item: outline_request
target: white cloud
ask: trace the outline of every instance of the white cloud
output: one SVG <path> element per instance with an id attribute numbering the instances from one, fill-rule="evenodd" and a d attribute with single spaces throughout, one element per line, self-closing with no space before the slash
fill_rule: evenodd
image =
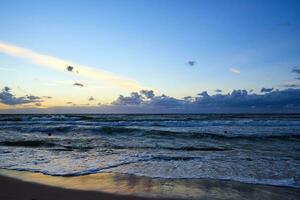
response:
<path id="1" fill-rule="evenodd" d="M 228 69 L 230 70 L 229 71 L 236 74 L 240 74 L 241 73 L 239 69 L 232 67 Z"/>
<path id="2" fill-rule="evenodd" d="M 129 90 L 138 90 L 143 88 L 137 81 L 129 79 L 125 77 L 120 76 L 104 70 L 96 69 L 91 67 L 78 64 L 69 61 L 54 57 L 38 53 L 33 51 L 29 49 L 24 48 L 1 42 L 0 43 L 0 53 L 2 53 L 13 56 L 23 58 L 30 62 L 35 64 L 64 72 L 68 72 L 67 67 L 69 66 L 73 66 L 75 71 L 78 72 L 76 75 L 100 81 L 112 86 Z"/>

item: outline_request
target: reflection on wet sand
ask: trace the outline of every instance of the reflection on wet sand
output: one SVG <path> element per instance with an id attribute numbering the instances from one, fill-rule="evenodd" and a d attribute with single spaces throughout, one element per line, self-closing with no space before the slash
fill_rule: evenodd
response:
<path id="1" fill-rule="evenodd" d="M 190 199 L 273 199 L 296 199 L 300 194 L 300 190 L 295 188 L 279 187 L 259 185 L 247 184 L 230 181 L 226 181 L 202 179 L 170 179 L 150 178 L 114 173 L 103 173 L 80 176 L 68 177 L 54 176 L 50 176 L 39 173 L 33 173 L 20 171 L 6 170 L 0 170 L 0 174 L 20 179 L 26 181 L 30 181 L 38 183 L 70 189 L 74 189 L 105 192 L 118 194 L 155 197 L 168 197 Z"/>

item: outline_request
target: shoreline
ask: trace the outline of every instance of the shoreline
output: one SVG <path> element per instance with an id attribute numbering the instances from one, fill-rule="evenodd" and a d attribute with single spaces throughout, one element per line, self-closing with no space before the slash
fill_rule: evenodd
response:
<path id="1" fill-rule="evenodd" d="M 126 199 L 130 200 L 163 199 L 220 199 L 258 199 L 271 200 L 288 199 L 295 200 L 299 198 L 300 194 L 300 189 L 296 188 L 262 185 L 250 184 L 231 181 L 208 179 L 168 179 L 141 177 L 132 175 L 109 173 L 102 173 L 72 177 L 66 177 L 52 176 L 31 172 L 0 169 L 0 186 L 1 190 L 0 199 L 17 200 L 21 199 L 38 200 L 43 199 L 47 200 L 54 199 L 88 199 L 92 200 L 97 199 Z"/>
<path id="2" fill-rule="evenodd" d="M 90 191 L 79 190 L 62 188 L 30 182 L 24 181 L 6 176 L 0 175 L 0 186 L 1 190 L 0 195 L 0 199 L 7 200 L 85 200 L 83 199 L 90 200 L 100 200 L 98 199 L 105 200 L 151 200 L 151 198 L 138 197 L 132 196 L 111 194 L 102 192 Z"/>

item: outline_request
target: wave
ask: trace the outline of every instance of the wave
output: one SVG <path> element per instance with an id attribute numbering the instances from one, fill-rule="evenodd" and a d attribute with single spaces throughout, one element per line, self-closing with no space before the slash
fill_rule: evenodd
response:
<path id="1" fill-rule="evenodd" d="M 6 117 L 8 118 L 4 117 L 6 118 L 0 118 L 0 122 L 5 122 L 10 121 L 17 122 L 22 121 L 22 118 L 20 117 Z"/>
<path id="2" fill-rule="evenodd" d="M 106 126 L 84 125 L 76 125 L 66 124 L 64 125 L 46 126 L 42 125 L 36 126 L 23 126 L 19 127 L 10 125 L 11 126 L 1 126 L 2 130 L 8 130 L 17 131 L 25 133 L 49 133 L 53 134 L 76 133 L 92 134 L 99 135 L 103 134 L 110 135 L 119 135 L 136 136 L 159 137 L 181 138 L 188 139 L 201 139 L 205 138 L 220 139 L 231 139 L 229 140 L 238 139 L 246 139 L 250 140 L 261 139 L 300 139 L 300 132 L 293 131 L 289 132 L 285 132 L 283 131 L 275 133 L 271 131 L 263 133 L 246 133 L 242 132 L 240 133 L 232 132 L 226 133 L 219 131 L 185 131 L 181 129 L 164 130 L 168 128 L 149 128 L 133 126 L 134 127 L 126 126 Z"/>
<path id="3" fill-rule="evenodd" d="M 93 149 L 95 147 L 85 146 L 78 146 L 64 145 L 53 142 L 51 142 L 43 140 L 23 140 L 19 141 L 2 141 L 0 142 L 0 146 L 19 147 L 38 148 L 40 147 L 51 148 L 52 151 L 71 151 L 75 150 L 86 151 Z"/>
<path id="4" fill-rule="evenodd" d="M 230 120 L 231 121 L 238 121 L 240 120 L 245 121 L 259 120 L 263 121 L 270 120 L 288 120 L 294 120 L 298 121 L 300 118 L 300 114 L 147 114 L 86 114 L 80 114 L 76 115 L 72 114 L 42 114 L 38 115 L 0 115 L 0 121 L 17 121 L 26 120 L 30 121 L 41 120 L 66 121 L 72 120 L 85 121 L 109 122 L 130 121 L 158 121 L 156 122 L 165 121 L 213 121 L 217 120 L 224 121 Z"/>
<path id="5" fill-rule="evenodd" d="M 260 134 L 262 135 L 252 134 L 253 135 L 246 134 L 223 133 L 201 132 L 188 132 L 163 130 L 139 128 L 135 127 L 134 128 L 128 127 L 108 126 L 104 126 L 99 128 L 94 129 L 95 133 L 117 134 L 136 133 L 140 135 L 155 136 L 166 136 L 184 138 L 189 138 L 194 139 L 199 138 L 203 138 L 210 137 L 208 138 L 233 139 L 253 139 L 257 138 L 261 139 L 266 138 L 274 139 L 279 138 L 283 138 L 300 139 L 300 133 L 293 133 L 271 134 Z"/>
<path id="6" fill-rule="evenodd" d="M 113 133 L 130 133 L 136 131 L 140 131 L 140 129 L 134 128 L 118 127 L 106 126 L 102 126 L 104 127 L 100 127 L 98 130 L 104 133 L 110 134 Z"/>
<path id="7" fill-rule="evenodd" d="M 116 149 L 151 149 L 162 150 L 183 151 L 225 151 L 234 150 L 229 148 L 215 147 L 203 147 L 185 146 L 179 147 L 157 146 L 135 146 L 123 145 L 125 146 L 119 145 L 109 144 L 105 143 L 104 145 L 96 146 L 88 146 L 64 145 L 57 143 L 54 142 L 56 141 L 51 142 L 43 140 L 22 140 L 20 141 L 1 141 L 0 144 L 2 146 L 26 147 L 35 148 L 41 147 L 52 148 L 51 150 L 54 151 L 71 151 L 76 150 L 87 151 L 95 148 Z"/>
<path id="8" fill-rule="evenodd" d="M 3 146 L 7 146 L 24 147 L 53 147 L 57 145 L 53 143 L 40 140 L 28 140 L 26 141 L 4 141 L 0 142 L 0 145 Z"/>
<path id="9" fill-rule="evenodd" d="M 234 150 L 231 148 L 213 147 L 199 147 L 187 146 L 177 147 L 159 146 L 132 146 L 126 145 L 128 146 L 116 145 L 109 144 L 105 146 L 106 148 L 117 149 L 148 149 L 165 150 L 182 151 L 227 151 Z"/>
<path id="10" fill-rule="evenodd" d="M 174 131 L 154 130 L 147 130 L 146 129 L 145 134 L 152 135 L 150 134 L 157 135 L 161 135 L 173 137 L 183 138 L 198 139 L 206 138 L 225 139 L 280 139 L 284 138 L 291 139 L 300 139 L 300 133 L 292 133 L 272 134 L 260 134 L 262 135 L 255 134 L 249 135 L 251 134 L 242 134 L 226 133 L 222 133 L 202 132 L 178 132 Z"/>
<path id="11" fill-rule="evenodd" d="M 5 126 L 1 126 L 2 130 L 9 130 L 22 132 L 31 133 L 65 133 L 70 132 L 76 129 L 76 126 L 68 125 L 57 125 L 53 126 L 37 125 L 36 126 L 32 125 L 28 125 L 24 126 L 25 125 L 20 126 L 16 125 L 7 125 Z"/>

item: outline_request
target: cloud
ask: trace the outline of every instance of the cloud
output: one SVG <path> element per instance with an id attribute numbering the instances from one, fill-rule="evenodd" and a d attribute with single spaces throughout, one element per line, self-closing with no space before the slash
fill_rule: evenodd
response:
<path id="1" fill-rule="evenodd" d="M 292 84 L 284 84 L 283 87 L 292 88 L 300 87 L 300 84 L 296 84 L 290 83 Z"/>
<path id="2" fill-rule="evenodd" d="M 288 89 L 280 91 L 279 90 L 271 91 L 262 95 L 254 94 L 250 94 L 245 90 L 233 90 L 230 94 L 224 95 L 219 94 L 211 96 L 207 96 L 204 98 L 199 98 L 195 101 L 200 105 L 210 107 L 238 107 L 242 108 L 243 107 L 248 107 L 248 108 L 253 106 L 260 107 L 268 106 L 273 107 L 281 107 L 289 105 L 300 106 L 300 89 Z"/>
<path id="3" fill-rule="evenodd" d="M 80 87 L 84 87 L 84 85 L 80 83 L 75 83 L 72 85 Z"/>
<path id="4" fill-rule="evenodd" d="M 95 100 L 94 97 L 91 96 L 88 100 L 90 101 L 94 101 Z"/>
<path id="5" fill-rule="evenodd" d="M 239 69 L 232 67 L 228 69 L 230 70 L 229 71 L 236 74 L 240 74 L 241 73 Z"/>
<path id="6" fill-rule="evenodd" d="M 129 95 L 131 96 L 125 97 L 122 95 L 119 96 L 118 99 L 111 103 L 114 105 L 137 105 L 141 103 L 142 101 L 143 103 L 143 98 L 140 94 L 136 92 L 133 92 Z"/>
<path id="7" fill-rule="evenodd" d="M 66 104 L 72 104 L 72 102 L 66 102 Z"/>
<path id="8" fill-rule="evenodd" d="M 192 66 L 194 66 L 198 63 L 195 61 L 189 61 L 188 60 L 187 65 Z"/>
<path id="9" fill-rule="evenodd" d="M 41 98 L 48 99 L 52 99 L 52 97 L 50 96 L 44 96 Z"/>
<path id="10" fill-rule="evenodd" d="M 37 100 L 42 99 L 40 97 L 32 95 L 26 95 L 27 98 L 31 100 Z"/>
<path id="11" fill-rule="evenodd" d="M 39 107 L 40 106 L 41 106 L 43 105 L 39 102 L 34 104 Z"/>
<path id="12" fill-rule="evenodd" d="M 291 72 L 297 74 L 298 76 L 299 77 L 295 78 L 300 80 L 300 67 L 298 66 L 294 66 L 296 67 L 293 67 Z"/>
<path id="13" fill-rule="evenodd" d="M 11 89 L 9 87 L 5 86 L 3 89 L 4 92 L 9 92 Z"/>
<path id="14" fill-rule="evenodd" d="M 203 96 L 204 97 L 209 96 L 207 92 L 208 91 L 204 91 L 200 93 L 198 93 L 198 96 Z"/>
<path id="15" fill-rule="evenodd" d="M 141 90 L 140 93 L 141 94 L 145 96 L 146 98 L 150 99 L 154 97 L 155 95 L 154 96 L 154 91 L 152 90 Z"/>
<path id="16" fill-rule="evenodd" d="M 256 112 L 254 111 L 262 112 L 267 111 L 272 112 L 295 108 L 289 112 L 295 112 L 300 110 L 300 89 L 292 89 L 290 88 L 285 90 L 278 90 L 272 91 L 271 89 L 267 89 L 269 92 L 262 94 L 248 93 L 248 90 L 234 90 L 230 93 L 226 94 L 220 94 L 210 95 L 205 91 L 201 92 L 195 97 L 189 96 L 179 99 L 164 95 L 158 96 L 154 96 L 150 99 L 146 99 L 139 93 L 133 92 L 128 96 L 120 95 L 118 99 L 113 102 L 112 106 L 121 106 L 124 110 L 124 106 L 129 106 L 128 109 L 132 109 L 134 108 L 139 111 L 144 110 L 156 112 L 228 112 Z"/>
<path id="17" fill-rule="evenodd" d="M 275 88 L 262 88 L 260 92 L 265 93 L 270 92 Z"/>
<path id="18" fill-rule="evenodd" d="M 151 99 L 152 100 L 146 103 L 147 104 L 154 107 L 158 106 L 159 107 L 163 107 L 167 108 L 174 107 L 181 107 L 183 105 L 184 101 L 184 100 L 174 98 L 163 94 L 164 95 L 159 96 L 155 96 L 155 97 Z"/>
<path id="19" fill-rule="evenodd" d="M 23 97 L 17 97 L 11 93 L 11 90 L 8 86 L 4 87 L 0 93 L 0 103 L 2 103 L 8 105 L 17 105 L 21 104 L 38 103 L 43 102 L 40 97 L 31 95 L 21 96 Z"/>
<path id="20" fill-rule="evenodd" d="M 217 93 L 221 93 L 223 91 L 220 89 L 216 89 L 215 92 Z"/>
<path id="21" fill-rule="evenodd" d="M 72 72 L 74 68 L 75 67 L 69 66 L 67 67 L 67 71 Z"/>
<path id="22" fill-rule="evenodd" d="M 143 88 L 137 81 L 126 78 L 112 73 L 104 70 L 97 69 L 87 66 L 80 65 L 69 61 L 39 53 L 33 51 L 29 49 L 24 48 L 1 42 L 0 43 L 0 53 L 2 53 L 13 56 L 26 59 L 28 61 L 35 64 L 64 72 L 66 71 L 66 66 L 75 66 L 81 73 L 76 75 L 80 76 L 85 77 L 92 79 L 94 79 L 112 86 L 129 90 L 139 90 Z"/>
<path id="23" fill-rule="evenodd" d="M 300 67 L 296 66 L 292 68 L 292 73 L 300 74 Z"/>
<path id="24" fill-rule="evenodd" d="M 116 101 L 112 102 L 112 105 L 131 106 L 141 105 L 144 106 L 154 106 L 152 107 L 161 106 L 166 107 L 177 106 L 181 104 L 182 100 L 177 99 L 163 94 L 160 96 L 155 96 L 154 92 L 150 90 L 142 90 L 138 93 L 139 92 L 133 92 L 129 95 L 131 96 L 126 96 L 120 95 Z"/>
<path id="25" fill-rule="evenodd" d="M 95 106 L 81 105 L 55 107 L 39 109 L 37 108 L 33 109 L 13 110 L 0 110 L 1 113 L 272 113 L 276 112 L 281 113 L 300 113 L 300 89 L 288 88 L 290 89 L 279 90 L 275 90 L 268 93 L 258 94 L 252 93 L 248 93 L 247 90 L 242 89 L 234 90 L 230 93 L 226 94 L 203 95 L 191 96 L 181 99 L 176 98 L 165 95 L 155 96 L 150 99 L 143 98 L 141 94 L 137 92 L 133 92 L 128 96 L 121 95 L 112 105 L 99 105 Z M 67 103 L 72 105 L 72 102 Z"/>

